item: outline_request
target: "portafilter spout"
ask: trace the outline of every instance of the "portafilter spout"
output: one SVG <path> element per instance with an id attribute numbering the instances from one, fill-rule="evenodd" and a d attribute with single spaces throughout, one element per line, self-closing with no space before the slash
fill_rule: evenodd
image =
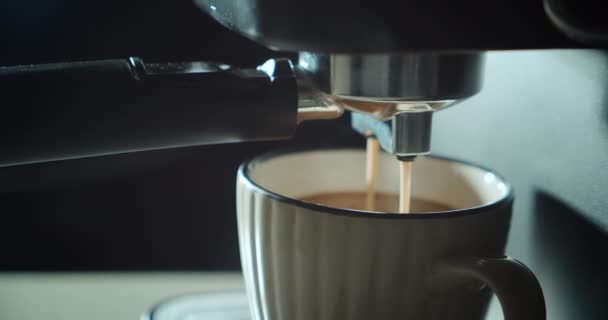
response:
<path id="1" fill-rule="evenodd" d="M 416 53 L 394 54 L 326 54 L 300 53 L 298 66 L 301 79 L 307 79 L 309 86 L 314 86 L 348 110 L 352 111 L 351 124 L 354 130 L 366 136 L 374 135 L 384 150 L 395 155 L 402 160 L 407 160 L 430 152 L 430 143 L 433 112 L 447 107 L 476 94 L 481 89 L 483 68 L 485 58 L 483 53 Z"/>

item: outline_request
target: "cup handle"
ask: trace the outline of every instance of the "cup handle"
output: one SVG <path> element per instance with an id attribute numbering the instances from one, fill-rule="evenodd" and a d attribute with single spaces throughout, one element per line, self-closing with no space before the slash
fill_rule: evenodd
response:
<path id="1" fill-rule="evenodd" d="M 495 293 L 501 305 L 505 320 L 546 320 L 546 311 L 544 297 L 540 284 L 532 271 L 519 261 L 508 257 L 502 258 L 475 258 L 453 259 L 445 263 L 441 269 L 441 273 L 450 276 L 457 276 L 472 277 L 480 280 L 489 286 Z"/>

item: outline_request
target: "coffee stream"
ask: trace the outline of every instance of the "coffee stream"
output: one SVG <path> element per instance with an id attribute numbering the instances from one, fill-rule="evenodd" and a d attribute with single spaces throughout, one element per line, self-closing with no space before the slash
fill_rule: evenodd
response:
<path id="1" fill-rule="evenodd" d="M 366 167 L 365 171 L 366 175 L 366 195 L 365 210 L 370 211 L 375 211 L 376 206 L 375 202 L 376 196 L 375 190 L 376 186 L 378 164 L 379 146 L 378 140 L 371 136 L 367 138 L 366 155 Z"/>
<path id="2" fill-rule="evenodd" d="M 410 213 L 411 191 L 411 181 L 412 161 L 400 161 L 400 186 L 399 209 L 399 213 Z"/>
<path id="3" fill-rule="evenodd" d="M 380 192 L 376 192 L 378 170 L 379 150 L 379 143 L 373 136 L 367 137 L 366 163 L 365 168 L 365 180 L 366 188 L 365 192 L 353 192 L 341 191 L 330 193 L 319 193 L 300 198 L 300 200 L 332 207 L 379 212 L 397 212 L 402 213 L 417 212 L 421 213 L 430 212 L 448 211 L 450 208 L 442 204 L 427 200 L 421 199 L 411 198 L 411 179 L 412 161 L 400 161 L 400 191 L 399 195 Z"/>
<path id="4" fill-rule="evenodd" d="M 376 185 L 378 166 L 379 145 L 377 139 L 372 136 L 367 137 L 366 164 L 366 196 L 365 209 L 369 211 L 376 211 L 376 206 L 375 202 L 376 196 Z M 410 213 L 411 184 L 411 179 L 412 161 L 400 161 L 400 183 L 399 206 L 399 213 Z"/>
<path id="5" fill-rule="evenodd" d="M 401 179 L 400 194 L 380 192 L 376 190 L 377 180 L 379 149 L 378 142 L 373 138 L 368 138 L 367 143 L 366 172 L 366 191 L 344 191 L 324 192 L 308 195 L 299 199 L 303 201 L 331 207 L 379 212 L 392 212 L 407 213 L 412 212 L 425 213 L 449 211 L 453 209 L 447 205 L 433 201 L 419 198 L 411 198 L 411 170 L 412 162 L 402 162 L 400 166 L 400 177 Z"/>

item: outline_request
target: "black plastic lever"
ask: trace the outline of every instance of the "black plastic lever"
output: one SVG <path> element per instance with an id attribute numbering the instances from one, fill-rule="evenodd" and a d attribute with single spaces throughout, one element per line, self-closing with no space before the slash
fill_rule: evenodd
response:
<path id="1" fill-rule="evenodd" d="M 229 66 L 198 62 L 190 63 L 145 64 L 138 58 L 11 67 L 0 68 L 0 166 L 146 150 L 186 146 L 288 138 L 295 131 L 298 101 L 296 81 L 291 62 L 286 59 L 272 59 L 255 69 L 236 69 Z"/>

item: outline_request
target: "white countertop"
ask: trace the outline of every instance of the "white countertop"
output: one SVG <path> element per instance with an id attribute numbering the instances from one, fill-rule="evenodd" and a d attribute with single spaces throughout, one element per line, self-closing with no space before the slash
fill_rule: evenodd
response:
<path id="1" fill-rule="evenodd" d="M 0 319 L 13 320 L 130 320 L 137 320 L 143 312 L 161 300 L 184 293 L 227 290 L 244 288 L 242 276 L 238 273 L 215 273 L 211 272 L 189 273 L 170 272 L 156 273 L 105 273 L 0 273 Z"/>
<path id="2" fill-rule="evenodd" d="M 244 289 L 243 279 L 240 273 L 232 272 L 206 272 L 192 273 L 170 272 L 148 273 L 143 272 L 123 273 L 104 273 L 0 273 L 0 319 L 23 320 L 138 320 L 141 314 L 160 301 L 170 297 L 186 293 L 220 291 L 225 290 Z M 494 299 L 491 306 L 489 319 L 502 319 L 500 308 Z"/>

